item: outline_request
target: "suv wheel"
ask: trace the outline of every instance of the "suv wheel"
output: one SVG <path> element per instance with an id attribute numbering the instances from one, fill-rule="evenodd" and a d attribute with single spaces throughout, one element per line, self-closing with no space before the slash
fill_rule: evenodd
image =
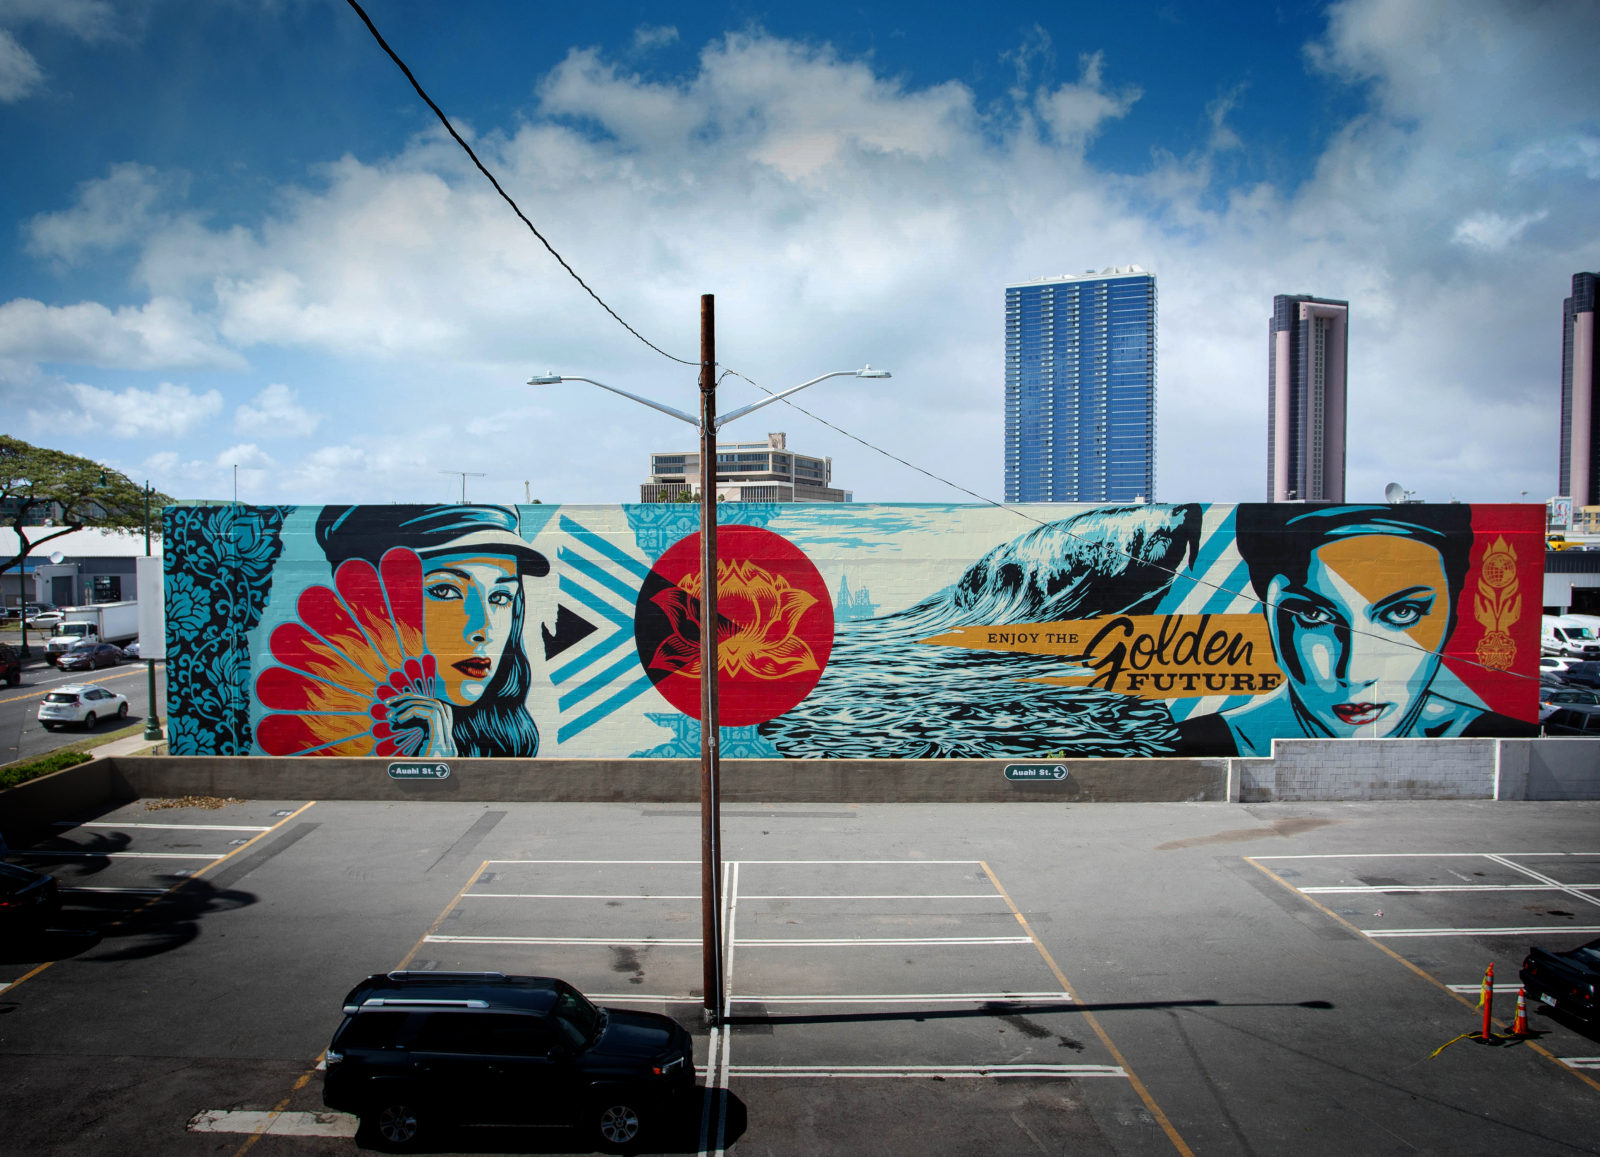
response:
<path id="1" fill-rule="evenodd" d="M 91 711 L 86 716 L 83 722 L 83 726 L 85 730 L 93 730 L 97 724 L 97 717 L 95 713 Z"/>
<path id="2" fill-rule="evenodd" d="M 619 1093 L 609 1095 L 596 1102 L 595 1120 L 600 1140 L 605 1148 L 614 1151 L 626 1150 L 637 1144 L 644 1129 L 644 1121 L 639 1102 L 633 1097 Z"/>
<path id="3" fill-rule="evenodd" d="M 372 1110 L 362 1116 L 360 1124 L 384 1150 L 404 1151 L 415 1147 L 423 1130 L 423 1122 L 413 1101 L 398 1097 L 378 1102 Z"/>

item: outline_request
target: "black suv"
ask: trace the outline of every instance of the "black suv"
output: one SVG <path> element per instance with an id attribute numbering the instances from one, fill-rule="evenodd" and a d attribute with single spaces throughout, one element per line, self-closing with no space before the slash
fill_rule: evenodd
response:
<path id="1" fill-rule="evenodd" d="M 344 1018 L 326 1054 L 323 1100 L 328 1107 L 361 1117 L 361 1141 L 396 1149 L 413 1148 L 435 1125 L 586 1126 L 606 1148 L 625 1149 L 636 1145 L 679 1096 L 695 1087 L 691 1036 L 680 1024 L 662 1015 L 596 1006 L 568 983 L 554 978 L 487 973 L 399 972 L 367 977 L 344 1000 Z"/>
<path id="2" fill-rule="evenodd" d="M 0 677 L 10 686 L 17 686 L 21 680 L 21 659 L 19 651 L 8 644 L 0 643 Z"/>

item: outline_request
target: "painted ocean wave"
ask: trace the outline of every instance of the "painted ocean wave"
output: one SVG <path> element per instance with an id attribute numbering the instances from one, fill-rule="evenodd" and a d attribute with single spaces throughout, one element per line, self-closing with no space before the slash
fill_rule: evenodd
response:
<path id="1" fill-rule="evenodd" d="M 837 624 L 832 655 L 823 677 L 807 699 L 784 715 L 759 726 L 760 733 L 789 758 L 982 758 L 1050 755 L 1129 757 L 1170 753 L 1177 738 L 1166 705 L 1093 688 L 1071 688 L 1023 682 L 1040 676 L 1064 674 L 1074 657 L 1005 653 L 915 644 L 916 640 L 964 626 L 1054 621 L 1153 611 L 1177 571 L 1191 566 L 1200 540 L 1201 508 L 1187 504 L 1096 509 L 1037 528 L 997 548 L 969 567 L 958 582 L 894 616 Z"/>

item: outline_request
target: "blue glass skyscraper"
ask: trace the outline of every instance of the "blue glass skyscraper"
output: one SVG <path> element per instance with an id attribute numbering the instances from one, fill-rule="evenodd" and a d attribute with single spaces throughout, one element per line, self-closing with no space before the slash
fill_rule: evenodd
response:
<path id="1" fill-rule="evenodd" d="M 1157 303 L 1155 277 L 1135 265 L 1091 273 L 1053 277 L 1006 287 L 1006 402 L 1005 499 L 1009 502 L 1128 502 L 1154 499 L 1156 342 Z"/>

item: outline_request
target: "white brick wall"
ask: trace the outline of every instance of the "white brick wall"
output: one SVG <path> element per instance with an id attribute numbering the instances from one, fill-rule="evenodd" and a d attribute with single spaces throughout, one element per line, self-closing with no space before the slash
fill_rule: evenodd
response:
<path id="1" fill-rule="evenodd" d="M 1230 760 L 1230 797 L 1244 802 L 1278 800 L 1480 799 L 1600 799 L 1600 739 L 1525 739 L 1276 740 L 1271 758 Z"/>

